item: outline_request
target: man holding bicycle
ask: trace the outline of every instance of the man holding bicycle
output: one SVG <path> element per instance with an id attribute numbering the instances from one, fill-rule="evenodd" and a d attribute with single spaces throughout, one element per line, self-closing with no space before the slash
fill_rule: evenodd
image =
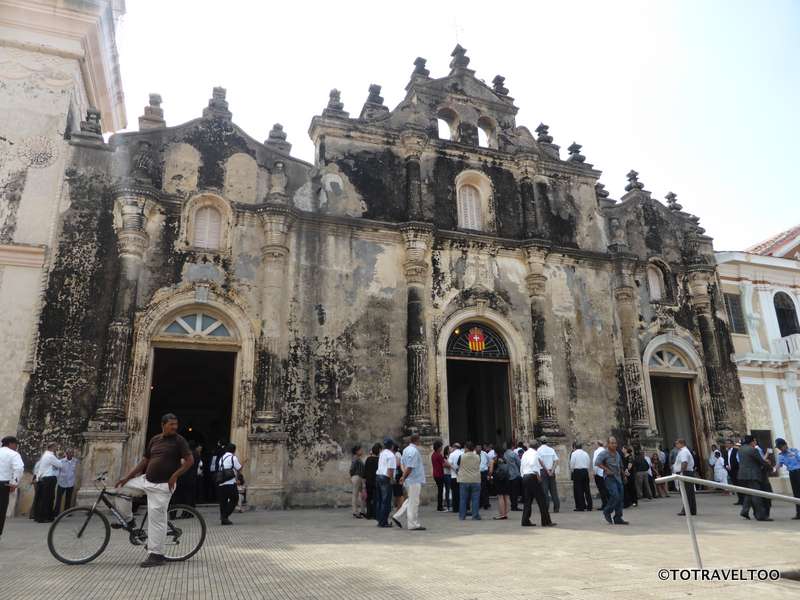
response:
<path id="1" fill-rule="evenodd" d="M 168 413 L 161 417 L 162 433 L 153 437 L 150 441 L 141 460 L 128 475 L 118 481 L 115 487 L 122 488 L 119 493 L 131 496 L 140 496 L 146 493 L 148 508 L 148 558 L 140 564 L 141 568 L 164 565 L 164 545 L 166 540 L 169 503 L 179 477 L 194 465 L 193 455 L 185 438 L 177 434 L 178 420 L 174 414 Z M 131 500 L 126 498 L 117 498 L 116 504 L 117 508 L 129 524 L 133 525 Z"/>

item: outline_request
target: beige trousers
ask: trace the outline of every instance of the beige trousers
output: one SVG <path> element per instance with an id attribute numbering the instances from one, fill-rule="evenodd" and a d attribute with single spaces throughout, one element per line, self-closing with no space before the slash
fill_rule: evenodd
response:
<path id="1" fill-rule="evenodd" d="M 420 500 L 421 484 L 417 483 L 415 484 L 406 484 L 405 486 L 407 497 L 401 506 L 394 514 L 394 518 L 399 520 L 404 513 L 407 519 L 406 524 L 406 529 L 415 529 L 420 527 L 419 518 L 419 506 Z"/>
<path id="2" fill-rule="evenodd" d="M 147 481 L 143 474 L 129 481 L 118 492 L 134 497 L 147 495 L 147 506 L 148 538 L 147 547 L 149 552 L 163 556 L 167 531 L 168 511 L 169 504 L 172 494 L 167 483 L 154 483 Z M 117 497 L 115 501 L 115 505 L 127 522 L 132 518 L 132 500 Z"/>
<path id="3" fill-rule="evenodd" d="M 360 514 L 363 510 L 362 496 L 363 484 L 364 481 L 362 477 L 358 475 L 351 476 L 352 488 L 352 514 Z"/>

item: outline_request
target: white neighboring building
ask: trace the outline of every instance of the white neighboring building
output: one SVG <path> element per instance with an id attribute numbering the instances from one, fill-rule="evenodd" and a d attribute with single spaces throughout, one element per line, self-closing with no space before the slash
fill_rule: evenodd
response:
<path id="1" fill-rule="evenodd" d="M 770 447 L 777 437 L 784 437 L 791 446 L 800 446 L 800 407 L 797 402 L 800 370 L 800 239 L 800 224 L 744 251 L 738 252 L 733 251 L 716 253 L 720 280 L 727 310 L 743 394 L 747 427 L 760 438 L 770 436 Z"/>
<path id="2" fill-rule="evenodd" d="M 16 434 L 25 387 L 34 364 L 35 336 L 51 250 L 59 236 L 61 216 L 67 207 L 65 166 L 73 149 L 69 142 L 70 135 L 79 130 L 91 106 L 100 111 L 103 131 L 114 131 L 127 126 L 115 37 L 116 21 L 125 11 L 125 0 L 0 0 L 0 201 L 0 400 L 0 435 Z"/>

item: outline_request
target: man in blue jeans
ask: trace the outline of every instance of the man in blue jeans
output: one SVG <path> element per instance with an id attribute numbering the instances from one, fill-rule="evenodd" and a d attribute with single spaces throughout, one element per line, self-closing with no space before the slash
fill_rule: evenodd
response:
<path id="1" fill-rule="evenodd" d="M 617 449 L 617 441 L 615 437 L 609 437 L 605 450 L 599 452 L 595 460 L 595 466 L 602 469 L 604 480 L 608 495 L 608 500 L 603 510 L 604 519 L 610 524 L 629 525 L 623 518 L 623 506 L 624 494 L 621 457 Z M 614 512 L 613 521 L 610 513 Z"/>
<path id="2" fill-rule="evenodd" d="M 381 452 L 378 459 L 378 466 L 376 474 L 377 502 L 376 514 L 377 526 L 387 528 L 392 526 L 388 519 L 391 508 L 392 498 L 392 484 L 397 463 L 395 455 L 393 451 L 394 443 L 390 437 L 384 440 L 384 448 Z"/>
<path id="3" fill-rule="evenodd" d="M 459 457 L 458 474 L 458 483 L 460 487 L 459 494 L 459 519 L 463 521 L 466 517 L 467 502 L 470 501 L 473 520 L 482 520 L 479 513 L 480 505 L 480 495 L 481 485 L 480 466 L 481 460 L 479 455 L 475 451 L 475 444 L 469 440 L 466 444 L 466 451 Z"/>

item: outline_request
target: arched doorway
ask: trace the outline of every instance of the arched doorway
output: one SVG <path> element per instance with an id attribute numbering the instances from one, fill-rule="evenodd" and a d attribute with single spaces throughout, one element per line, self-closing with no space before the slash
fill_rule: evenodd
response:
<path id="1" fill-rule="evenodd" d="M 221 435 L 236 444 L 242 461 L 249 455 L 248 436 L 254 403 L 253 386 L 255 351 L 255 325 L 241 305 L 205 285 L 193 285 L 171 294 L 162 296 L 137 317 L 133 348 L 133 358 L 130 373 L 127 426 L 130 436 L 125 446 L 124 465 L 128 469 L 141 459 L 154 420 L 162 416 L 157 412 L 163 409 L 160 390 L 181 391 L 181 380 L 186 381 L 193 376 L 194 380 L 188 383 L 196 392 L 191 397 L 196 398 L 200 393 L 217 398 L 214 404 L 206 402 L 193 414 L 194 404 L 183 405 L 176 414 L 188 427 L 191 421 L 203 428 L 207 418 L 202 412 L 218 414 L 213 424 L 216 429 L 204 434 L 206 443 L 214 444 L 218 440 L 210 438 Z M 179 370 L 188 374 L 171 379 Z M 204 382 L 213 388 L 204 389 Z"/>
<path id="2" fill-rule="evenodd" d="M 466 321 L 454 328 L 448 337 L 446 351 L 446 369 L 449 437 L 451 441 L 502 444 L 514 437 L 512 426 L 514 416 L 510 399 L 510 359 L 507 344 L 501 335 L 486 323 L 475 321 Z"/>
<path id="3" fill-rule="evenodd" d="M 684 339 L 674 334 L 664 334 L 651 341 L 643 356 L 643 369 L 650 414 L 651 430 L 658 433 L 659 445 L 669 451 L 677 438 L 684 438 L 688 446 L 700 456 L 706 455 L 703 433 L 709 426 L 703 423 L 703 416 L 700 406 L 698 381 L 701 375 L 701 362 L 692 345 Z"/>
<path id="4" fill-rule="evenodd" d="M 146 440 L 160 431 L 160 417 L 165 413 L 174 413 L 179 418 L 181 435 L 210 451 L 221 441 L 231 441 L 231 430 L 235 369 L 238 344 L 230 324 L 226 325 L 215 312 L 206 308 L 189 308 L 181 311 L 167 319 L 152 340 L 153 352 L 153 370 L 151 380 Z"/>

